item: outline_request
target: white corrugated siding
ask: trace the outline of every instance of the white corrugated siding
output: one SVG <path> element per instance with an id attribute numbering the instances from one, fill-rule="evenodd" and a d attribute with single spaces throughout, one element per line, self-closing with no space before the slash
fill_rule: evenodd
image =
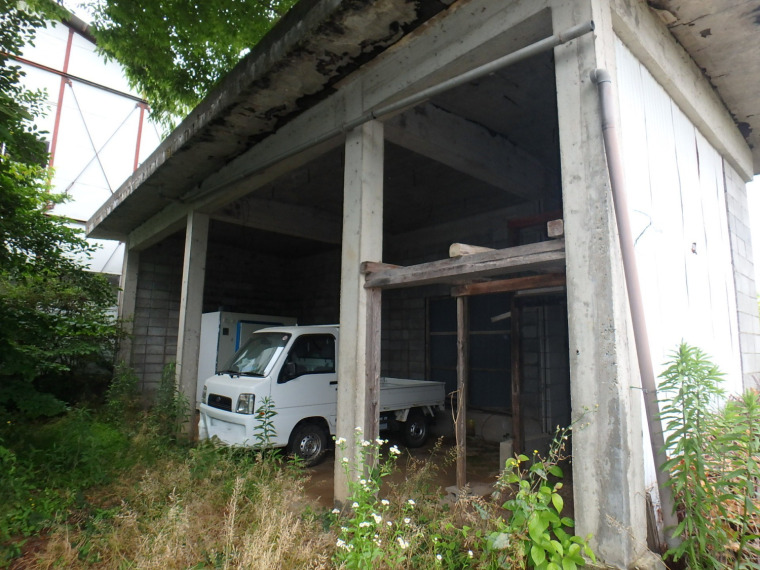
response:
<path id="1" fill-rule="evenodd" d="M 726 373 L 725 388 L 737 394 L 742 388 L 742 380 L 735 291 L 727 218 L 722 158 L 700 133 L 644 67 L 622 43 L 617 41 L 617 57 L 623 156 L 636 251 L 655 373 L 659 375 L 681 340 L 700 348 Z"/>

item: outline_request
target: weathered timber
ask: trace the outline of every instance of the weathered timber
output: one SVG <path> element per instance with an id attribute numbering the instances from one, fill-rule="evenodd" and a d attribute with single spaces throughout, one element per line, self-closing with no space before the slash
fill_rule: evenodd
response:
<path id="1" fill-rule="evenodd" d="M 481 253 L 491 251 L 495 249 L 486 247 L 459 243 L 454 243 L 450 246 L 449 253 L 449 257 L 460 257 L 464 255 L 469 255 L 477 253 Z"/>
<path id="2" fill-rule="evenodd" d="M 461 297 L 456 300 L 457 306 L 457 404 L 455 420 L 456 456 L 456 486 L 460 492 L 467 486 L 466 464 L 466 419 L 469 361 L 469 321 L 468 298 Z"/>
<path id="3" fill-rule="evenodd" d="M 380 270 L 366 275 L 365 287 L 387 289 L 442 283 L 457 284 L 472 281 L 481 277 L 493 275 L 503 275 L 526 271 L 560 272 L 564 270 L 565 252 L 565 240 L 553 240 L 469 255 L 411 266 Z"/>
<path id="4" fill-rule="evenodd" d="M 360 273 L 364 275 L 381 271 L 388 269 L 395 269 L 401 266 L 379 262 L 375 262 L 365 261 L 360 264 Z"/>
<path id="5" fill-rule="evenodd" d="M 524 452 L 523 445 L 521 399 L 521 352 L 520 329 L 520 321 L 522 314 L 522 309 L 517 300 L 513 297 L 511 304 L 511 385 L 513 453 L 519 454 Z"/>
<path id="6" fill-rule="evenodd" d="M 523 277 L 463 285 L 453 288 L 451 294 L 456 297 L 463 296 L 520 291 L 565 285 L 566 279 L 564 273 L 552 273 L 547 274 Z"/>
<path id="7" fill-rule="evenodd" d="M 549 238 L 553 239 L 557 238 L 564 237 L 564 219 L 558 219 L 547 222 L 547 233 Z"/>

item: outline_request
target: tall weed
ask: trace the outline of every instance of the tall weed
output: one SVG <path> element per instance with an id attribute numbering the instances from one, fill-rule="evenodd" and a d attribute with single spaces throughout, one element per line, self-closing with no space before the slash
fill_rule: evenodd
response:
<path id="1" fill-rule="evenodd" d="M 758 500 L 757 485 L 760 474 L 758 467 L 760 404 L 756 393 L 749 393 L 724 405 L 726 395 L 719 385 L 723 375 L 700 349 L 681 343 L 664 373 L 659 387 L 661 408 L 660 416 L 666 431 L 665 445 L 669 458 L 662 467 L 670 473 L 670 482 L 678 503 L 679 525 L 674 529 L 665 529 L 683 539 L 679 546 L 668 551 L 665 556 L 676 561 L 683 559 L 690 568 L 744 568 L 750 562 L 756 567 L 760 561 L 758 546 Z"/>

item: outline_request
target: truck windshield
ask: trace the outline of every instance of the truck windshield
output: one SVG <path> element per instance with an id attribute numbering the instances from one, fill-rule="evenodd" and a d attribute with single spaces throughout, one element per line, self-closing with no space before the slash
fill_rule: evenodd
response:
<path id="1" fill-rule="evenodd" d="M 235 354 L 231 359 L 219 372 L 225 373 L 266 377 L 271 371 L 279 356 L 283 351 L 289 340 L 291 335 L 286 333 L 255 333 Z"/>

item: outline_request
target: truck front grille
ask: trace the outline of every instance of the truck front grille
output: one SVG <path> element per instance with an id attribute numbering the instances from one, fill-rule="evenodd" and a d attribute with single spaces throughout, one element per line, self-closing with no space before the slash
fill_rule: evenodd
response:
<path id="1" fill-rule="evenodd" d="M 209 394 L 207 401 L 207 405 L 219 409 L 230 412 L 232 411 L 232 402 L 231 398 L 220 395 L 214 394 Z"/>

